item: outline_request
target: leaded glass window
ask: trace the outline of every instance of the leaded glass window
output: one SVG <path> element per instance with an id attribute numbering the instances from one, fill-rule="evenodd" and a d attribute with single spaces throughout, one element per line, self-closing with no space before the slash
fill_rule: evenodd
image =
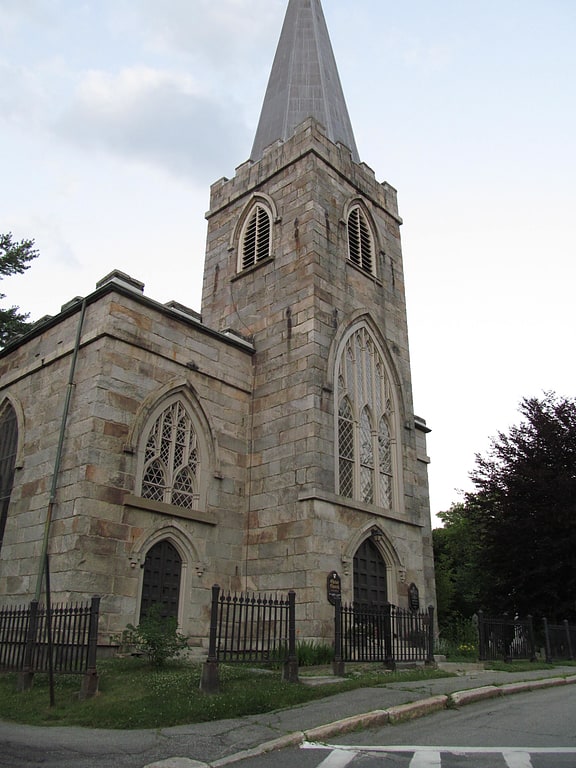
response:
<path id="1" fill-rule="evenodd" d="M 171 504 L 189 509 L 197 509 L 199 494 L 198 490 L 199 458 L 197 435 L 191 418 L 181 402 L 177 401 L 166 408 L 155 421 L 147 438 L 142 483 L 142 494 L 144 498 Z"/>
<path id="2" fill-rule="evenodd" d="M 351 408 L 348 399 L 344 398 L 340 406 L 338 425 L 339 443 L 339 462 L 340 494 L 351 498 L 353 490 L 353 479 L 355 458 L 354 453 L 354 427 Z"/>
<path id="3" fill-rule="evenodd" d="M 361 491 L 361 499 L 368 503 L 372 503 L 374 499 L 374 457 L 373 434 L 368 409 L 364 408 L 362 412 L 360 423 L 360 469 Z"/>
<path id="4" fill-rule="evenodd" d="M 338 494 L 389 509 L 393 506 L 394 472 L 394 421 L 392 392 L 383 357 L 367 327 L 362 326 L 348 338 L 340 356 L 337 373 L 338 423 Z"/>

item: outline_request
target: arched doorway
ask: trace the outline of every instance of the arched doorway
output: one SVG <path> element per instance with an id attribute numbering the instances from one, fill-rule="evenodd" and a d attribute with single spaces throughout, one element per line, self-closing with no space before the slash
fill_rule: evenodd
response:
<path id="1" fill-rule="evenodd" d="M 167 540 L 162 540 L 153 546 L 148 552 L 145 559 L 140 616 L 140 620 L 144 617 L 151 605 L 158 604 L 162 605 L 161 617 L 178 617 L 182 564 L 182 560 L 176 548 Z"/>
<path id="2" fill-rule="evenodd" d="M 387 567 L 376 545 L 371 539 L 367 538 L 360 546 L 354 555 L 353 564 L 354 586 L 354 604 L 378 608 L 384 607 L 388 602 Z"/>

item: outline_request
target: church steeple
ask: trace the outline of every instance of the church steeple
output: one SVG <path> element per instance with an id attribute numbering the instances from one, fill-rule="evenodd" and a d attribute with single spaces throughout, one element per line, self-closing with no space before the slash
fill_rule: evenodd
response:
<path id="1" fill-rule="evenodd" d="M 352 128 L 320 0 L 290 0 L 269 81 L 250 159 L 256 161 L 260 159 L 266 147 L 278 140 L 287 141 L 297 126 L 310 117 L 317 119 L 325 128 L 329 139 L 334 142 L 340 142 L 349 148 L 354 162 L 360 162 Z"/>

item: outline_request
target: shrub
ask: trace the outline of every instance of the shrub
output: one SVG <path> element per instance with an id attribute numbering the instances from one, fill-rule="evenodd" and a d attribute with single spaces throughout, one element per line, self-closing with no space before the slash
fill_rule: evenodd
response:
<path id="1" fill-rule="evenodd" d="M 332 646 L 328 644 L 315 641 L 300 641 L 297 645 L 297 650 L 298 664 L 301 666 L 316 666 L 330 664 L 334 658 L 334 650 Z"/>
<path id="2" fill-rule="evenodd" d="M 146 655 L 153 666 L 160 667 L 164 665 L 167 660 L 179 656 L 187 647 L 187 638 L 177 631 L 177 619 L 173 617 L 161 617 L 162 606 L 154 603 L 149 609 L 147 614 L 140 622 L 139 626 L 127 625 L 131 641 L 136 648 Z"/>

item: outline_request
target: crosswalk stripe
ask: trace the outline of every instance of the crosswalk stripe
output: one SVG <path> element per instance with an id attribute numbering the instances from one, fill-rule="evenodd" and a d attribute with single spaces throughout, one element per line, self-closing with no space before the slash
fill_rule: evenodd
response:
<path id="1" fill-rule="evenodd" d="M 353 751 L 342 750 L 334 749 L 316 768 L 345 768 L 355 758 L 357 753 Z"/>
<path id="2" fill-rule="evenodd" d="M 530 755 L 528 752 L 503 752 L 504 759 L 508 768 L 533 768 Z"/>
<path id="3" fill-rule="evenodd" d="M 442 762 L 440 752 L 428 751 L 420 751 L 415 752 L 408 768 L 441 768 Z"/>

